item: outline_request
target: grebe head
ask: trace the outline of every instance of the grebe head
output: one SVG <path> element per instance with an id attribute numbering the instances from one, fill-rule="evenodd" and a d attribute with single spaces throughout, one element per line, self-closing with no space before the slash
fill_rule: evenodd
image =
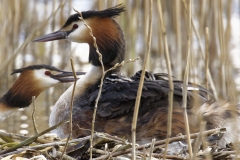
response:
<path id="1" fill-rule="evenodd" d="M 111 67 L 117 63 L 121 63 L 124 59 L 125 53 L 125 41 L 124 37 L 123 32 L 118 24 L 113 18 L 117 16 L 124 11 L 124 7 L 121 5 L 117 5 L 117 6 L 100 11 L 91 11 L 93 10 L 81 12 L 82 16 L 88 26 L 89 25 L 91 27 L 93 34 L 96 38 L 96 40 L 99 50 L 102 55 L 102 59 L 103 63 L 107 68 Z M 84 43 L 88 43 L 90 48 L 89 57 L 89 62 L 96 66 L 100 66 L 99 57 L 94 46 L 93 40 L 89 33 L 89 29 L 85 26 L 83 21 L 79 17 L 81 16 L 77 13 L 70 16 L 60 30 L 43 36 L 36 39 L 32 42 L 44 42 L 63 39 L 66 39 L 73 42 Z"/>

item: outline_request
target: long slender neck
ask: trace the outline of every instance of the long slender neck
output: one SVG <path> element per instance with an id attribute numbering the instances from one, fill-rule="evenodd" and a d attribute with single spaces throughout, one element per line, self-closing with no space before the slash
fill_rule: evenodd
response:
<path id="1" fill-rule="evenodd" d="M 70 108 L 72 95 L 74 85 L 73 87 L 73 85 L 69 87 L 59 98 L 52 109 L 50 116 L 49 123 L 50 126 L 52 126 L 62 121 L 62 120 L 66 120 L 66 115 L 67 117 L 70 116 L 65 114 L 67 109 L 69 109 Z M 92 67 L 89 72 L 78 80 L 76 84 L 74 98 L 78 98 L 85 94 L 87 90 L 98 83 L 103 74 L 102 73 L 102 68 L 100 67 L 92 66 Z"/>
<path id="2" fill-rule="evenodd" d="M 5 105 L 12 108 L 23 108 L 28 106 L 31 104 L 33 95 L 34 96 L 37 97 L 45 88 L 41 87 L 40 88 L 36 79 L 30 77 L 34 77 L 26 74 L 32 74 L 32 72 L 24 72 L 26 73 L 21 73 L 21 74 L 18 78 L 14 83 L 13 85 L 3 97 L 1 98 L 0 102 Z"/>
<path id="3" fill-rule="evenodd" d="M 26 79 L 27 76 L 21 74 L 18 78 L 14 83 L 12 87 L 9 89 L 7 93 L 3 95 L 3 96 L 0 100 L 0 121 L 4 120 L 7 117 L 12 113 L 16 111 L 18 108 L 22 108 L 26 107 L 30 105 L 32 101 L 32 96 L 38 97 L 37 96 L 43 91 L 38 88 L 34 87 L 34 83 L 35 83 L 33 79 Z M 31 73 L 27 73 L 25 74 L 29 74 Z"/>
<path id="4" fill-rule="evenodd" d="M 125 40 L 123 32 L 119 25 L 114 19 L 110 18 L 92 18 L 92 19 L 88 21 L 88 23 L 91 27 L 93 31 L 93 35 L 96 37 L 96 41 L 100 52 L 102 55 L 102 61 L 106 69 L 110 68 L 116 64 L 116 63 L 120 63 L 124 60 L 125 56 Z M 97 66 L 101 66 L 99 59 L 99 55 L 96 52 L 96 50 L 94 46 L 92 38 L 88 37 L 88 43 L 90 47 L 89 56 L 89 60 L 93 65 Z"/>
<path id="5" fill-rule="evenodd" d="M 102 73 L 102 68 L 100 67 L 92 66 L 92 67 L 88 73 L 87 71 L 87 74 L 80 78 L 76 83 L 76 85 L 74 97 L 78 97 L 84 94 L 88 88 L 89 88 L 94 85 L 98 83 L 100 79 L 103 74 Z M 73 85 L 72 85 L 63 93 L 55 104 L 55 106 L 59 108 L 59 107 L 68 108 L 71 101 L 72 93 L 73 89 Z"/>
<path id="6" fill-rule="evenodd" d="M 23 87 L 19 92 L 14 89 L 13 88 L 13 87 L 1 98 L 0 103 L 1 104 L 9 108 L 22 108 L 26 107 L 30 105 L 32 101 L 32 96 L 36 96 L 39 94 L 35 94 Z"/>

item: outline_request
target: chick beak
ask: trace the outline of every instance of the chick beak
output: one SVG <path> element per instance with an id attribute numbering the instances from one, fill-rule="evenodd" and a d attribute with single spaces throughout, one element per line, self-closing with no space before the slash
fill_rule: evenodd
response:
<path id="1" fill-rule="evenodd" d="M 68 35 L 69 34 L 68 31 L 60 31 L 62 30 L 54 32 L 53 33 L 47 34 L 38 38 L 34 39 L 33 42 L 44 42 L 58 40 L 62 39 L 66 39 L 66 38 Z"/>
<path id="2" fill-rule="evenodd" d="M 63 73 L 53 75 L 52 73 L 50 76 L 50 77 L 59 81 L 62 83 L 67 82 L 74 82 L 74 81 L 79 79 L 80 78 L 75 79 L 74 76 L 73 72 L 61 72 Z M 87 73 L 85 72 L 76 72 L 75 71 L 76 75 L 84 75 Z"/>

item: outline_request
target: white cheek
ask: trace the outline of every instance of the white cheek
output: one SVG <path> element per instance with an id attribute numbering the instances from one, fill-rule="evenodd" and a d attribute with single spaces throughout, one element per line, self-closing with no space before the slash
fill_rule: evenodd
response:
<path id="1" fill-rule="evenodd" d="M 50 78 L 46 78 L 46 81 L 45 79 L 42 85 L 47 88 L 52 87 L 61 82 L 58 82 L 60 81 Z"/>
<path id="2" fill-rule="evenodd" d="M 59 82 L 59 81 L 52 78 L 49 78 L 51 77 L 45 75 L 45 70 L 37 70 L 35 73 L 34 71 L 35 75 L 35 80 L 36 78 L 39 84 L 38 85 L 42 86 L 44 88 L 48 88 L 53 86 L 61 82 Z"/>
<path id="3" fill-rule="evenodd" d="M 73 24 L 78 24 L 79 27 L 70 33 L 66 38 L 68 40 L 74 42 L 84 43 L 85 41 L 83 34 L 84 35 L 85 35 L 87 30 L 88 30 L 86 26 L 81 22 L 78 22 Z"/>

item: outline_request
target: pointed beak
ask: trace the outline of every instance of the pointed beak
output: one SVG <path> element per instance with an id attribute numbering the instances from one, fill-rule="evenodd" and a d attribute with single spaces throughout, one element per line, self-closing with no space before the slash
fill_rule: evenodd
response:
<path id="1" fill-rule="evenodd" d="M 74 82 L 75 80 L 73 72 L 61 72 L 63 73 L 53 75 L 52 73 L 50 76 L 50 77 L 59 81 L 63 83 L 66 82 Z M 87 73 L 85 72 L 76 72 L 75 71 L 76 75 L 84 75 Z M 77 80 L 79 79 L 78 77 Z"/>
<path id="2" fill-rule="evenodd" d="M 66 39 L 67 35 L 68 37 L 69 32 L 67 31 L 57 31 L 52 33 L 51 33 L 40 37 L 33 40 L 33 42 L 44 42 L 58 40 L 62 39 Z"/>

